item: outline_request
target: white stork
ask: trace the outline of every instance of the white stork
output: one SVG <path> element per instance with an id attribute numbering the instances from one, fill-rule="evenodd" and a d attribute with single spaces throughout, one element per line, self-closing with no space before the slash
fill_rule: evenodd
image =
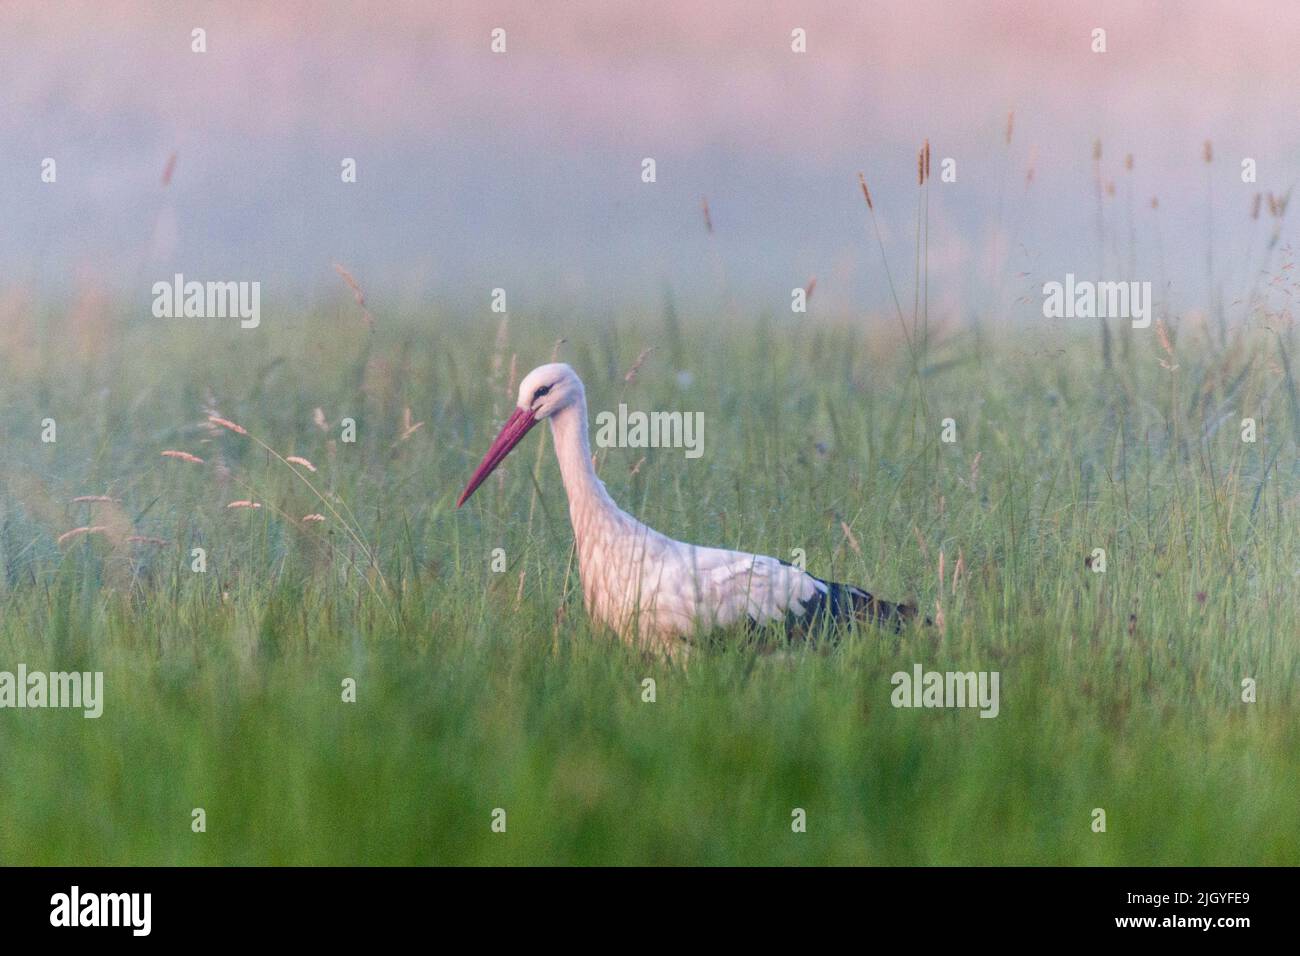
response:
<path id="1" fill-rule="evenodd" d="M 669 653 L 713 629 L 746 623 L 757 628 L 776 624 L 795 637 L 812 637 L 826 626 L 832 627 L 853 620 L 882 624 L 899 630 L 916 615 L 916 607 L 886 602 L 857 587 L 827 582 L 776 558 L 744 552 L 696 546 L 672 540 L 625 513 L 614 503 L 594 470 L 589 443 L 584 384 L 568 364 L 552 363 L 533 369 L 520 384 L 517 405 L 456 502 L 459 509 L 537 422 L 549 418 L 575 536 L 585 607 L 590 617 L 630 642 Z"/>

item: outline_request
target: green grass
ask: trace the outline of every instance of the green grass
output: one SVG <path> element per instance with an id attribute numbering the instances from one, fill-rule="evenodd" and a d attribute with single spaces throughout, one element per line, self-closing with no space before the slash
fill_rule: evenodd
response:
<path id="1" fill-rule="evenodd" d="M 1189 330 L 1177 344 L 1177 371 L 1163 370 L 1154 331 L 1131 331 L 1113 372 L 1103 372 L 1093 334 L 954 333 L 932 348 L 915 377 L 889 322 L 690 320 L 630 315 L 610 323 L 515 317 L 500 345 L 496 326 L 442 315 L 381 319 L 373 336 L 344 308 L 270 312 L 256 333 L 196 320 L 166 326 L 107 317 L 93 336 L 53 311 L 32 317 L 36 332 L 0 351 L 0 669 L 104 670 L 106 705 L 98 721 L 67 711 L 0 710 L 0 862 L 49 864 L 602 863 L 800 864 L 1299 864 L 1297 682 L 1300 677 L 1300 482 L 1293 339 L 1253 331 L 1222 355 Z M 734 635 L 678 664 L 646 658 L 590 629 L 582 610 L 562 489 L 546 432 L 540 428 L 460 513 L 452 503 L 511 403 L 506 387 L 512 354 L 522 376 L 565 335 L 559 354 L 585 377 L 591 406 L 703 411 L 704 457 L 689 462 L 679 450 L 610 449 L 600 466 L 614 498 L 672 537 L 779 555 L 803 548 L 810 571 L 936 610 L 939 550 L 947 567 L 943 630 L 852 633 L 834 650 L 761 653 Z M 892 708 L 890 675 L 919 663 L 929 670 L 999 670 L 1001 714 Z M 364 545 L 283 465 L 249 438 L 204 427 L 210 407 L 275 449 L 316 463 L 313 480 Z M 645 346 L 657 346 L 631 385 L 623 374 Z M 83 524 L 109 529 L 56 545 L 57 535 Z M 169 447 L 205 457 L 204 466 L 160 458 Z M 1243 416 L 1258 418 L 1260 441 L 1240 441 Z M 1107 549 L 1104 575 L 1084 568 L 1094 547 Z M 357 442 L 339 442 L 340 418 L 357 420 Z M 121 504 L 69 504 L 84 494 L 109 494 Z M 42 418 L 57 420 L 57 442 L 39 441 Z M 1241 701 L 1242 678 L 1258 680 L 1258 702 Z M 404 407 L 424 426 L 401 441 Z M 207 549 L 207 573 L 190 570 L 193 547 Z M 790 832 L 794 807 L 807 810 L 807 833 Z M 343 678 L 357 680 L 357 703 L 341 702 Z M 946 417 L 956 419 L 957 443 L 938 440 Z M 206 810 L 207 832 L 190 832 L 194 807 Z M 489 570 L 495 547 L 506 550 L 507 572 Z M 166 547 L 124 541 L 128 533 L 166 539 Z M 504 835 L 489 828 L 496 807 L 508 812 Z M 225 509 L 244 497 L 265 503 L 260 511 Z M 1091 831 L 1096 807 L 1106 810 L 1107 833 Z M 642 702 L 643 679 L 656 680 L 656 702 Z M 950 581 L 959 553 L 965 570 L 954 595 Z"/>

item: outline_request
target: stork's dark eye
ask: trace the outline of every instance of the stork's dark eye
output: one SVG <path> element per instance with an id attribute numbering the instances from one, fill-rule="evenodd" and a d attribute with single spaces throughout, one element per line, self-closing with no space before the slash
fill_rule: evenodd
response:
<path id="1" fill-rule="evenodd" d="M 533 395 L 533 399 L 534 403 L 538 399 L 548 394 L 552 388 L 549 384 L 538 388 Z"/>

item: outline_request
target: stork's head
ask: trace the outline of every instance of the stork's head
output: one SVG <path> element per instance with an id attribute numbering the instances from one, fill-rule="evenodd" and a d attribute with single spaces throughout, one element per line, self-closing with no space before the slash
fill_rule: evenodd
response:
<path id="1" fill-rule="evenodd" d="M 517 409 L 531 411 L 535 419 L 539 421 L 567 407 L 583 396 L 583 385 L 574 370 L 566 363 L 550 363 L 538 367 L 528 373 L 520 384 L 517 399 Z"/>
<path id="2" fill-rule="evenodd" d="M 583 384 L 571 367 L 563 363 L 550 363 L 536 368 L 525 376 L 519 387 L 516 408 L 492 444 L 457 502 L 457 508 L 464 503 L 536 423 L 584 399 Z"/>

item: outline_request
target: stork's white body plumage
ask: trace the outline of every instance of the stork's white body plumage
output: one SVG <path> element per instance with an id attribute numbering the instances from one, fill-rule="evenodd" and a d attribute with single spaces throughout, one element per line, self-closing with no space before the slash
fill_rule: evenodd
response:
<path id="1" fill-rule="evenodd" d="M 818 620 L 853 617 L 869 620 L 887 620 L 898 627 L 915 609 L 879 601 L 861 589 L 826 582 L 776 558 L 751 553 L 691 545 L 668 538 L 622 511 L 609 495 L 594 469 L 588 438 L 588 422 L 584 386 L 574 371 L 563 363 L 554 363 L 534 369 L 520 384 L 517 408 L 460 498 L 462 504 L 532 426 L 548 417 L 569 506 L 587 614 L 598 624 L 606 626 L 628 641 L 671 653 L 690 640 L 713 629 L 740 624 L 787 624 L 803 633 Z"/>
<path id="2" fill-rule="evenodd" d="M 594 470 L 588 439 L 586 401 L 581 397 L 549 418 L 569 505 L 586 608 L 592 619 L 631 640 L 638 636 L 657 642 L 670 644 L 711 629 L 750 620 L 761 623 L 804 613 L 804 603 L 817 593 L 819 582 L 799 569 L 766 556 L 691 545 L 668 538 L 618 508 Z"/>

